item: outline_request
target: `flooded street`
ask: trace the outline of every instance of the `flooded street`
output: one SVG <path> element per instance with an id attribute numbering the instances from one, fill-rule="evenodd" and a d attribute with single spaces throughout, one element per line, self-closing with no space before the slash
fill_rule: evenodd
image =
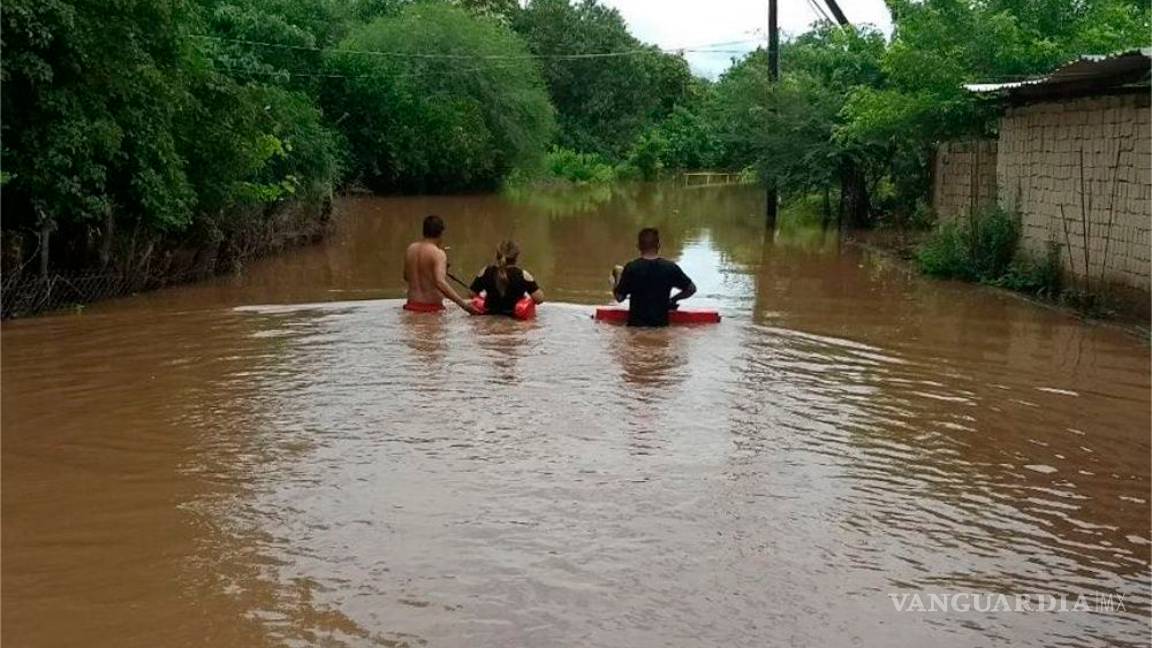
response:
<path id="1" fill-rule="evenodd" d="M 1137 337 L 981 287 L 921 278 L 905 265 L 840 242 L 836 233 L 790 226 L 768 236 L 762 229 L 763 195 L 756 187 L 697 189 L 649 187 L 448 198 L 349 198 L 338 204 L 339 228 L 326 243 L 252 263 L 239 275 L 90 306 L 82 312 L 7 322 L 3 326 L 2 578 L 4 644 L 16 647 L 95 646 L 966 646 L 1145 645 L 1148 639 L 1150 538 L 1149 346 Z M 402 251 L 428 212 L 445 217 L 453 273 L 465 278 L 489 262 L 500 238 L 514 237 L 549 299 L 534 322 L 402 312 Z M 719 308 L 722 324 L 646 331 L 592 322 L 590 305 L 608 303 L 609 268 L 634 256 L 635 231 L 645 224 L 661 228 L 665 256 L 678 260 L 700 289 L 690 306 Z M 1091 596 L 1091 612 L 897 611 L 893 596 L 915 592 Z M 1123 610 L 1095 607 L 1101 594 L 1122 597 Z"/>

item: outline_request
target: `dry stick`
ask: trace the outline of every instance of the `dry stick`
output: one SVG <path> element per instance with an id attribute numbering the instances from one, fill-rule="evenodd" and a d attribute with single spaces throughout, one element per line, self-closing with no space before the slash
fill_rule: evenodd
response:
<path id="1" fill-rule="evenodd" d="M 1108 228 L 1103 251 L 1102 266 L 1100 274 L 1099 285 L 1103 285 L 1106 270 L 1108 263 L 1108 257 L 1114 220 L 1116 196 L 1117 188 L 1119 184 L 1118 173 L 1121 156 L 1123 149 L 1118 143 L 1117 148 L 1116 160 L 1112 170 L 1112 190 L 1109 207 L 1109 215 Z"/>
<path id="2" fill-rule="evenodd" d="M 977 223 L 976 212 L 977 208 L 978 176 L 978 169 L 979 159 L 975 150 L 975 143 L 970 143 L 971 148 L 969 183 L 969 258 L 974 260 L 976 256 L 977 236 Z"/>
<path id="3" fill-rule="evenodd" d="M 1080 164 L 1079 170 L 1080 180 L 1080 199 L 1082 230 L 1083 238 L 1084 242 L 1083 247 L 1083 252 L 1085 269 L 1084 282 L 1084 290 L 1086 299 L 1090 290 L 1090 252 L 1089 248 L 1090 232 L 1089 214 L 1090 208 L 1090 203 L 1086 203 L 1086 196 L 1084 174 L 1084 153 L 1082 145 L 1079 152 Z"/>
<path id="4" fill-rule="evenodd" d="M 1068 252 L 1069 264 L 1073 277 L 1073 281 L 1075 278 L 1075 270 L 1074 255 L 1071 248 L 1068 224 L 1063 204 L 1060 205 L 1061 220 L 1065 237 L 1066 245 Z"/>

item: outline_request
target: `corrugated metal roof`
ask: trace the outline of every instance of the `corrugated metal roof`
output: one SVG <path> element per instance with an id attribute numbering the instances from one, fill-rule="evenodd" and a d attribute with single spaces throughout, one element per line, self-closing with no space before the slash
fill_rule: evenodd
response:
<path id="1" fill-rule="evenodd" d="M 1002 94 L 1013 97 L 1037 97 L 1071 91 L 1083 91 L 1088 89 L 1122 85 L 1138 82 L 1147 83 L 1149 72 L 1152 67 L 1152 47 L 1105 55 L 1084 55 L 1049 74 L 1033 78 L 1003 83 L 987 83 L 965 84 L 965 89 L 978 94 Z"/>

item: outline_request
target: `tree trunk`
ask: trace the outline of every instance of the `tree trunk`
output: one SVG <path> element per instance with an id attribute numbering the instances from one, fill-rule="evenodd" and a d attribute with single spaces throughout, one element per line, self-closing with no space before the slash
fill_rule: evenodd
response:
<path id="1" fill-rule="evenodd" d="M 106 211 L 105 216 L 105 221 L 102 236 L 100 251 L 99 250 L 101 269 L 102 271 L 106 270 L 111 260 L 114 231 L 114 220 L 113 211 L 110 206 Z"/>
<path id="2" fill-rule="evenodd" d="M 822 216 L 822 228 L 828 228 L 832 214 L 830 195 L 830 188 L 825 185 L 823 193 Z"/>
<path id="3" fill-rule="evenodd" d="M 841 168 L 841 191 L 840 202 L 841 226 L 849 228 L 866 228 L 871 226 L 869 193 L 864 175 L 858 164 L 851 159 L 842 161 Z"/>

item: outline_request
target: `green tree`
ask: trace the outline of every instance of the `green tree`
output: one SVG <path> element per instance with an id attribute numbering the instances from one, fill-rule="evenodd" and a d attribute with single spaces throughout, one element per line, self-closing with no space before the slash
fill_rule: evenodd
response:
<path id="1" fill-rule="evenodd" d="M 327 191 L 337 174 L 337 142 L 306 94 L 277 85 L 276 78 L 248 75 L 264 63 L 251 59 L 247 69 L 235 70 L 229 64 L 239 59 L 226 43 L 201 38 L 230 9 L 221 3 L 194 4 L 177 0 L 129 0 L 113 3 L 32 2 L 13 0 L 3 12 L 3 137 L 5 237 L 16 248 L 29 232 L 39 236 L 42 268 L 46 269 L 51 248 L 54 265 L 75 270 L 91 264 L 97 251 L 102 265 L 109 263 L 115 231 L 132 231 L 130 238 L 154 242 L 204 224 L 225 231 L 251 207 L 270 206 L 284 198 Z M 308 34 L 282 22 L 280 29 L 306 39 Z"/>
<path id="2" fill-rule="evenodd" d="M 526 40 L 534 53 L 543 56 L 542 65 L 559 124 L 558 142 L 562 147 L 599 154 L 614 161 L 624 158 L 638 136 L 654 122 L 666 116 L 690 89 L 692 77 L 683 58 L 662 53 L 657 48 L 643 44 L 631 35 L 619 12 L 594 0 L 532 0 L 514 17 L 513 26 Z M 616 53 L 607 57 L 598 55 Z"/>
<path id="3" fill-rule="evenodd" d="M 655 127 L 658 134 L 665 144 L 660 158 L 663 168 L 682 170 L 705 169 L 716 165 L 720 150 L 715 131 L 704 112 L 703 103 L 689 106 L 679 105 L 663 120 Z"/>
<path id="4" fill-rule="evenodd" d="M 899 216 L 912 213 L 929 188 L 931 151 L 936 142 L 953 137 L 993 134 L 996 124 L 997 108 L 964 90 L 965 82 L 1009 80 L 1046 72 L 1085 53 L 1107 53 L 1143 45 L 1148 35 L 1150 10 L 1145 4 L 1128 0 L 922 0 L 895 0 L 890 3 L 896 28 L 890 42 L 869 28 L 818 27 L 783 44 L 781 51 L 781 81 L 768 86 L 765 53 L 757 51 L 730 69 L 716 85 L 707 113 L 720 148 L 718 164 L 735 168 L 755 166 L 765 178 L 774 179 L 786 195 L 802 194 L 838 184 L 845 224 L 866 225 L 877 212 Z"/>
<path id="5" fill-rule="evenodd" d="M 838 184 L 846 217 L 856 225 L 867 222 L 867 165 L 875 151 L 838 141 L 834 135 L 843 124 L 842 112 L 846 97 L 857 88 L 883 85 L 883 77 L 879 67 L 885 44 L 882 34 L 874 30 L 823 26 L 784 43 L 781 50 L 781 80 L 769 84 L 766 53 L 759 49 L 728 71 L 717 84 L 709 110 L 722 151 L 718 159 L 722 166 L 735 169 L 754 167 L 764 179 L 775 182 L 785 199 L 819 191 Z"/>
<path id="6" fill-rule="evenodd" d="M 177 228 L 188 224 L 193 196 L 172 126 L 189 98 L 180 80 L 184 58 L 179 25 L 186 17 L 184 4 L 175 0 L 105 4 L 34 0 L 13 0 L 5 4 L 2 18 L 3 44 L 3 158 L 5 173 L 11 177 L 3 189 L 4 230 L 38 230 L 46 241 L 51 230 L 59 228 L 61 240 L 77 237 L 122 211 L 139 215 L 156 228 Z"/>
<path id="7" fill-rule="evenodd" d="M 1104 54 L 1143 45 L 1148 40 L 1150 11 L 1146 3 L 1123 0 L 1086 0 L 1078 3 L 1059 0 L 926 0 L 922 2 L 897 1 L 890 3 L 896 27 L 880 63 L 886 83 L 861 85 L 850 91 L 843 110 L 844 124 L 837 130 L 837 140 L 845 147 L 874 151 L 873 163 L 888 167 L 895 189 L 891 209 L 906 209 L 928 190 L 931 149 L 936 141 L 962 136 L 991 134 L 995 128 L 996 109 L 964 90 L 963 83 L 1013 80 L 1049 71 L 1084 54 Z"/>
<path id="8" fill-rule="evenodd" d="M 377 191 L 453 191 L 492 187 L 515 167 L 536 164 L 552 137 L 555 119 L 538 67 L 520 38 L 496 20 L 447 5 L 419 4 L 404 8 L 397 17 L 381 18 L 352 31 L 329 56 L 329 69 L 340 76 L 327 86 L 323 100 L 328 113 L 335 116 L 350 147 L 354 176 Z M 387 51 L 388 55 L 362 53 Z"/>

